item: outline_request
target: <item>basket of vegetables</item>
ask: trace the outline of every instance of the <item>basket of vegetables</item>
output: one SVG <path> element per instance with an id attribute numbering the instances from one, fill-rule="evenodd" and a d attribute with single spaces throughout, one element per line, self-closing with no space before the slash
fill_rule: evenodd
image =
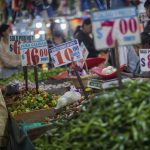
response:
<path id="1" fill-rule="evenodd" d="M 21 91 L 17 97 L 16 98 L 18 99 L 15 99 L 15 103 L 9 104 L 11 103 L 7 103 L 10 105 L 7 105 L 8 109 L 8 110 L 17 121 L 22 120 L 29 123 L 35 122 L 42 121 L 48 116 L 53 117 L 55 114 L 54 106 L 55 107 L 57 103 L 57 100 L 59 96 L 52 94 L 49 93 L 45 91 L 41 90 L 39 90 L 39 94 L 38 92 L 37 94 L 35 89 L 29 89 L 29 91 Z"/>

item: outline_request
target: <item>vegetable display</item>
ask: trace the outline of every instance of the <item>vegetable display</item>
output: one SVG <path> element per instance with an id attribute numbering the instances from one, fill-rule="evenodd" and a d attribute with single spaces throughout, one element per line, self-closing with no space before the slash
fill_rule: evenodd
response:
<path id="1" fill-rule="evenodd" d="M 57 104 L 57 99 L 60 97 L 56 95 L 51 95 L 50 93 L 40 90 L 39 89 L 39 94 L 38 92 L 37 94 L 35 89 L 31 89 L 28 91 L 24 91 L 20 92 L 20 93 L 16 98 L 16 103 L 15 103 L 12 105 L 8 107 L 9 112 L 11 112 L 13 116 L 14 115 L 15 115 L 21 112 L 29 112 L 34 110 L 43 109 L 48 109 L 52 107 L 55 107 Z"/>
<path id="2" fill-rule="evenodd" d="M 52 76 L 54 76 L 62 72 L 66 71 L 66 68 L 52 68 L 52 69 L 45 71 L 41 70 L 43 69 L 38 69 L 38 77 L 39 81 L 46 80 L 47 80 Z M 0 80 L 0 86 L 2 86 L 6 85 L 10 82 L 14 80 L 23 81 L 24 79 L 23 72 L 19 72 L 17 73 L 16 73 L 9 77 L 2 80 Z M 34 70 L 32 69 L 31 71 L 31 68 L 28 72 L 29 80 L 33 82 L 34 82 Z"/>
<path id="3" fill-rule="evenodd" d="M 127 83 L 124 83 L 124 87 L 121 89 L 114 89 L 111 91 L 105 91 L 100 95 L 95 97 L 87 103 L 82 106 L 82 112 L 75 114 L 72 119 L 68 120 L 64 119 L 59 120 L 53 123 L 53 128 L 45 135 L 40 138 L 36 139 L 34 142 L 37 150 L 55 150 L 53 149 L 60 150 L 111 150 L 149 150 L 150 148 L 150 112 L 150 83 L 142 81 L 131 81 Z"/>

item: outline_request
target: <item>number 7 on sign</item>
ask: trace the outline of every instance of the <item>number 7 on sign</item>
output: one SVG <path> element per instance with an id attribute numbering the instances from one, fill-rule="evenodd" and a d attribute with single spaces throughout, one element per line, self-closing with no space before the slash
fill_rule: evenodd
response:
<path id="1" fill-rule="evenodd" d="M 107 36 L 106 42 L 108 46 L 111 46 L 113 43 L 113 39 L 112 35 L 114 24 L 116 22 L 112 21 L 104 21 L 101 25 L 101 27 L 110 27 L 110 30 Z"/>

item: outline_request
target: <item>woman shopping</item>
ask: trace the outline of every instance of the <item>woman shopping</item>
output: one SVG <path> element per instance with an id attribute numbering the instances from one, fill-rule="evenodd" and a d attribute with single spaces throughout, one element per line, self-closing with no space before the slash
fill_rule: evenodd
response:
<path id="1" fill-rule="evenodd" d="M 11 32 L 11 27 L 9 25 L 5 24 L 1 24 L 0 27 L 0 79 L 5 78 L 12 75 L 13 73 L 18 72 L 18 69 L 21 63 L 20 55 L 16 55 L 16 54 L 9 51 L 9 35 Z"/>

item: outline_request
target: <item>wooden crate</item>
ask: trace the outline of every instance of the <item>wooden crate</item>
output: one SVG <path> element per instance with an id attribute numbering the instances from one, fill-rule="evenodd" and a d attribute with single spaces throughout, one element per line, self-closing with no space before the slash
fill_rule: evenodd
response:
<path id="1" fill-rule="evenodd" d="M 49 108 L 51 109 L 45 109 L 37 110 L 30 112 L 28 112 L 20 113 L 14 116 L 15 120 L 18 122 L 22 120 L 27 123 L 41 122 L 45 121 L 46 116 L 47 117 L 51 118 L 55 117 L 55 115 L 59 112 L 57 111 L 53 108 Z"/>

